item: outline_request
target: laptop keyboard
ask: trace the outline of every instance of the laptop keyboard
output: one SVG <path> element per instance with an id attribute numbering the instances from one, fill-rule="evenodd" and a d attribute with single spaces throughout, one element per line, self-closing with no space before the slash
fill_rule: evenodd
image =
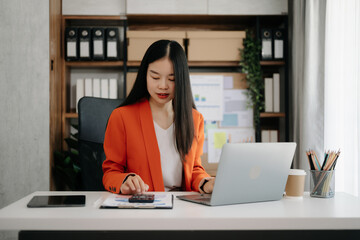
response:
<path id="1" fill-rule="evenodd" d="M 192 200 L 204 203 L 210 203 L 211 197 L 211 195 L 187 195 L 186 197 L 190 200 Z"/>

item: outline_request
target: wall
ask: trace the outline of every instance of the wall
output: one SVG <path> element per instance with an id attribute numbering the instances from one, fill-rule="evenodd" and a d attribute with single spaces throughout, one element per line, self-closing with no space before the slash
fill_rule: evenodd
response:
<path id="1" fill-rule="evenodd" d="M 0 1 L 0 29 L 1 33 L 0 52 L 0 180 L 0 208 L 5 206 L 35 191 L 49 189 L 49 1 L 37 0 L 29 1 L 13 0 L 11 1 Z M 10 239 L 9 235 L 0 232 L 0 239 Z"/>
<path id="2" fill-rule="evenodd" d="M 215 15 L 276 15 L 287 14 L 288 4 L 288 0 L 220 0 L 195 0 L 197 1 L 189 0 L 62 0 L 63 4 L 62 11 L 64 15 L 99 15 L 144 14 L 184 14 Z"/>

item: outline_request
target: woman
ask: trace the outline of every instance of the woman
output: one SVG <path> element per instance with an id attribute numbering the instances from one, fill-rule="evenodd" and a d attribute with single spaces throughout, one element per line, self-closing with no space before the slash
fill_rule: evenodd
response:
<path id="1" fill-rule="evenodd" d="M 106 189 L 114 193 L 129 194 L 139 193 L 147 191 L 165 191 L 175 190 L 198 191 L 202 193 L 211 193 L 214 185 L 214 179 L 207 174 L 201 165 L 201 157 L 204 139 L 204 124 L 203 117 L 195 108 L 191 91 L 188 66 L 185 53 L 180 45 L 176 41 L 161 40 L 154 43 L 147 49 L 140 66 L 135 83 L 129 95 L 121 105 L 113 111 L 109 119 L 104 141 L 104 148 L 106 159 L 103 164 L 103 183 Z"/>

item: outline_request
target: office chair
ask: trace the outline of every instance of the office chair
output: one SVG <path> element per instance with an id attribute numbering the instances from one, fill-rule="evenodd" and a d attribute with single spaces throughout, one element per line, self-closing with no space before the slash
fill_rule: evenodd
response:
<path id="1" fill-rule="evenodd" d="M 103 148 L 104 137 L 108 119 L 113 110 L 122 103 L 123 99 L 109 99 L 90 97 L 84 97 L 79 100 L 78 104 L 79 126 L 79 155 L 81 172 L 82 186 L 82 190 L 87 191 L 100 191 L 105 190 L 102 183 L 103 172 L 102 169 L 102 164 L 105 159 L 105 154 Z"/>

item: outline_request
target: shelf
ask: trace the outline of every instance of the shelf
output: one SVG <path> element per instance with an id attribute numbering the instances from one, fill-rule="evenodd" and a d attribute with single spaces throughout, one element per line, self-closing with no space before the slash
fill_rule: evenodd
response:
<path id="1" fill-rule="evenodd" d="M 66 119 L 77 118 L 78 118 L 78 113 L 65 113 L 64 115 Z"/>
<path id="2" fill-rule="evenodd" d="M 285 65 L 285 61 L 260 61 L 260 65 L 263 66 L 280 66 Z"/>
<path id="3" fill-rule="evenodd" d="M 260 114 L 260 118 L 280 118 L 285 117 L 285 113 L 281 112 L 263 112 L 261 113 Z"/>
<path id="4" fill-rule="evenodd" d="M 240 67 L 238 61 L 188 61 L 188 66 L 191 67 Z M 127 64 L 127 66 L 132 67 L 139 67 L 141 62 L 139 61 L 128 61 Z"/>
<path id="5" fill-rule="evenodd" d="M 65 61 L 65 66 L 74 67 L 123 67 L 124 63 L 123 61 Z"/>
<path id="6" fill-rule="evenodd" d="M 75 15 L 76 16 L 70 15 L 66 15 L 62 17 L 64 18 L 62 19 L 69 20 L 125 20 L 128 18 L 125 16 L 93 16 L 81 15 L 83 16 Z"/>
<path id="7" fill-rule="evenodd" d="M 240 67 L 239 62 L 240 61 L 189 61 L 188 64 L 191 67 Z"/>
<path id="8" fill-rule="evenodd" d="M 188 61 L 189 68 L 190 67 L 240 67 L 239 62 L 240 61 Z M 285 65 L 285 62 L 283 61 L 260 61 L 260 65 L 263 66 L 280 66 Z M 139 67 L 140 65 L 140 61 L 128 61 L 127 64 L 127 66 L 134 67 Z"/>

